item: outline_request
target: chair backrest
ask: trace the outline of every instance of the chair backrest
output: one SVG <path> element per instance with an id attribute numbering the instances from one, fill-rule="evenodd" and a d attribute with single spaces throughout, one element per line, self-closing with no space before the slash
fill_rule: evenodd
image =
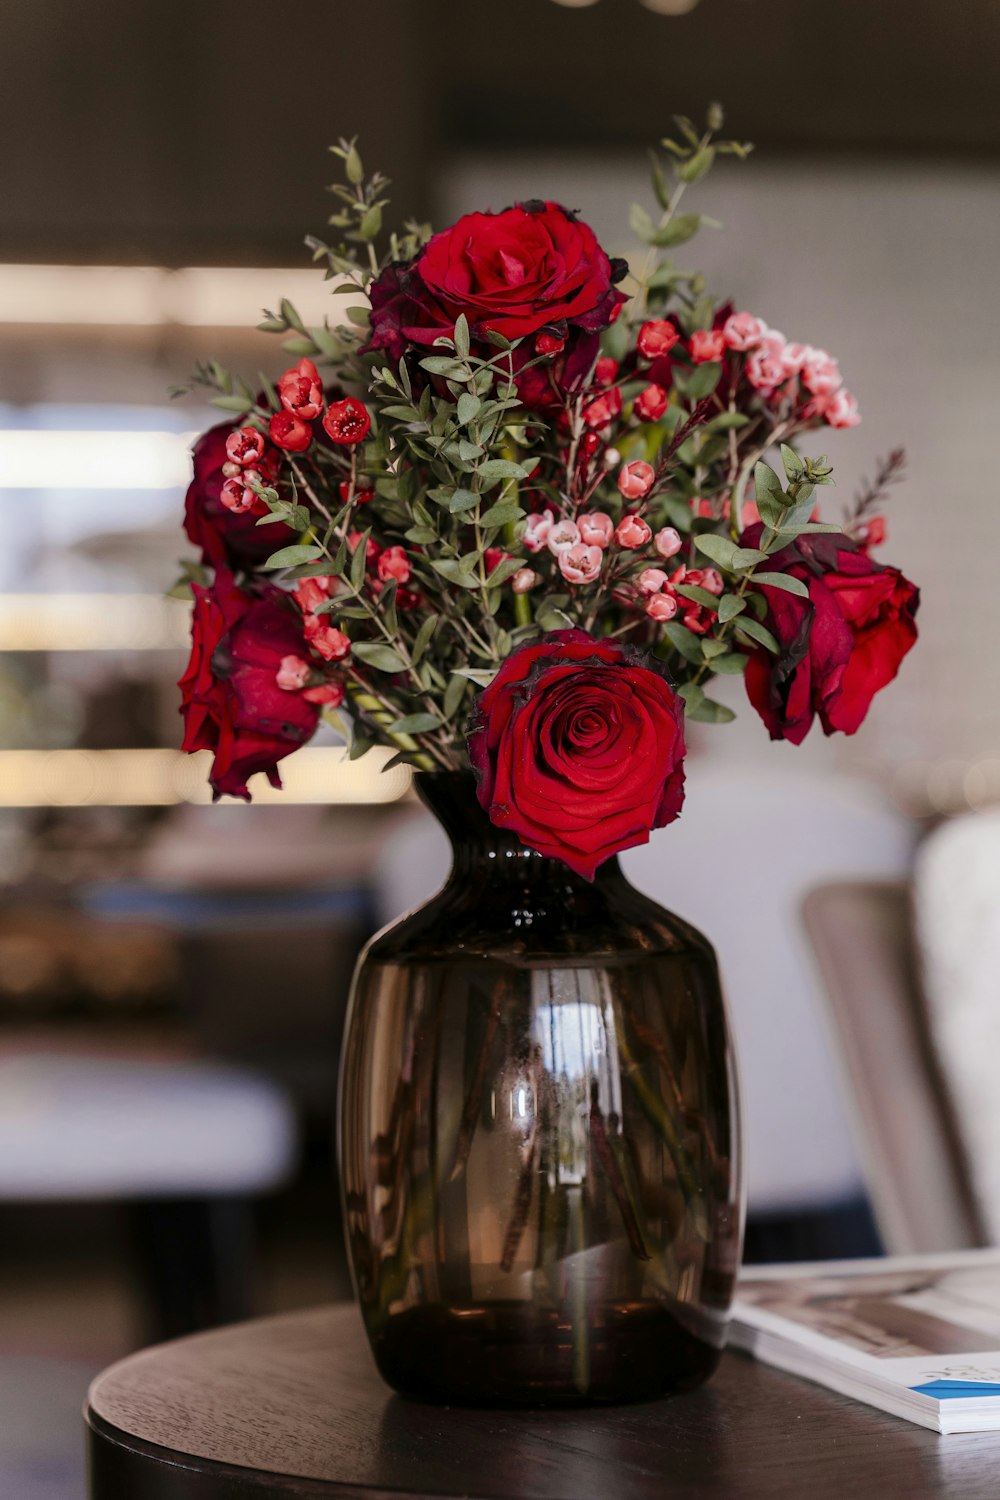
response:
<path id="1" fill-rule="evenodd" d="M 802 906 L 805 924 L 829 1000 L 829 1008 L 854 1105 L 859 1147 L 875 1217 L 889 1253 L 944 1251 L 987 1243 L 970 1188 L 968 1169 L 946 1087 L 932 1045 L 918 979 L 909 883 L 894 881 L 849 881 L 826 884 L 809 892 Z"/>

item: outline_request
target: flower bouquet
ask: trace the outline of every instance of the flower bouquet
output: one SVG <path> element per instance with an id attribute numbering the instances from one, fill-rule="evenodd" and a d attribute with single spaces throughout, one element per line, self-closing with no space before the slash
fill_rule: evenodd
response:
<path id="1" fill-rule="evenodd" d="M 653 167 L 654 209 L 632 208 L 631 227 L 645 248 L 632 267 L 610 257 L 575 211 L 538 198 L 466 216 L 437 234 L 416 223 L 385 233 L 386 179 L 366 175 L 354 142 L 339 143 L 332 242 L 307 241 L 347 315 L 309 327 L 287 301 L 261 322 L 294 361 L 276 381 L 244 382 L 210 362 L 195 373 L 228 418 L 197 441 L 185 530 L 202 557 L 185 572 L 194 601 L 192 658 L 182 681 L 186 750 L 211 750 L 213 791 L 246 798 L 256 771 L 280 786 L 278 764 L 327 720 L 357 757 L 382 744 L 416 771 L 451 832 L 463 866 L 446 915 L 454 946 L 502 968 L 463 982 L 460 1012 L 433 986 L 426 923 L 409 948 L 371 949 L 357 985 L 345 1061 L 345 1205 L 359 1292 L 382 1368 L 400 1389 L 429 1389 L 407 1354 L 432 1332 L 466 1374 L 434 1390 L 451 1400 L 476 1362 L 465 1344 L 482 1314 L 492 1340 L 551 1352 L 535 1384 L 491 1361 L 481 1399 L 642 1394 L 705 1370 L 687 1355 L 653 1374 L 638 1329 L 646 1319 L 656 1343 L 717 1348 L 740 1239 L 735 1127 L 722 1007 L 708 944 L 628 889 L 612 858 L 681 813 L 685 720 L 725 723 L 734 713 L 710 695 L 713 677 L 738 674 L 771 737 L 800 742 L 818 717 L 824 733 L 853 733 L 916 639 L 917 589 L 871 555 L 886 533 L 878 507 L 902 460 L 894 453 L 839 521 L 817 508 L 832 469 L 803 448 L 813 435 L 861 420 L 834 358 L 716 296 L 668 256 L 705 222 L 679 205 L 719 155 L 746 156 L 713 107 L 704 131 L 682 118 Z M 462 1035 L 452 1118 L 438 1101 L 431 1140 L 420 1089 L 438 1089 L 449 1024 Z M 621 1252 L 597 1301 L 565 1267 L 618 1235 Z M 558 1064 L 555 992 L 570 972 L 581 1037 Z M 505 1156 L 475 1125 L 499 1089 L 511 1098 Z M 388 1006 L 385 973 L 421 969 L 403 1011 Z M 493 1180 L 490 1235 L 470 1207 L 475 1171 Z M 543 1005 L 518 976 L 533 966 L 562 976 Z M 596 952 L 618 952 L 616 978 L 594 958 L 590 990 L 581 978 L 585 935 Z M 538 1319 L 499 1328 L 497 1307 L 529 1302 Z M 491 1266 L 488 1292 L 468 1290 L 471 1263 Z M 679 1035 L 665 1011 L 671 995 L 689 1012 Z M 486 860 L 461 854 L 473 823 Z M 622 976 L 641 949 L 646 956 L 632 991 Z M 548 896 L 529 895 L 537 869 L 548 870 Z M 498 852 L 517 886 L 499 889 Z M 455 1224 L 465 1252 L 441 1250 Z"/>

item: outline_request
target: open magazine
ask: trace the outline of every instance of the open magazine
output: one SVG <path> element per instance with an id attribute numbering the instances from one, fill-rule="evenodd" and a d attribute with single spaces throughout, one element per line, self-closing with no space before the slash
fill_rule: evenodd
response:
<path id="1" fill-rule="evenodd" d="M 775 1366 L 944 1434 L 1000 1429 L 1000 1250 L 988 1249 L 933 1255 L 745 1268 L 732 1318 L 731 1343 Z"/>

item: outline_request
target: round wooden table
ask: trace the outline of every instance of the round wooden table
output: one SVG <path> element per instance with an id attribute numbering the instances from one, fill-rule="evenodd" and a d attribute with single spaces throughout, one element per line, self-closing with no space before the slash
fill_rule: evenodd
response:
<path id="1" fill-rule="evenodd" d="M 340 1306 L 232 1326 L 147 1350 L 110 1367 L 91 1387 L 88 1410 L 91 1500 L 301 1500 L 305 1497 L 364 1497 L 374 1500 L 665 1500 L 678 1496 L 732 1500 L 842 1500 L 848 1495 L 905 1500 L 994 1500 L 1000 1490 L 1000 1434 L 942 1437 L 732 1354 L 726 1356 L 714 1380 L 693 1394 L 635 1406 L 538 1411 L 481 1411 L 420 1405 L 397 1397 L 379 1381 L 354 1307 Z"/>

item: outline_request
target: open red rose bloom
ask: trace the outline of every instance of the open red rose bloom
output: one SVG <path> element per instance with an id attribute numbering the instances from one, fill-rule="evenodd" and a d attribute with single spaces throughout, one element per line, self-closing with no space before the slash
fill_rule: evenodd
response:
<path id="1" fill-rule="evenodd" d="M 562 861 L 581 875 L 592 879 L 597 866 L 617 852 L 647 841 L 651 830 L 675 820 L 682 806 L 684 741 L 681 702 L 662 675 L 617 644 L 595 640 L 581 630 L 557 631 L 511 655 L 477 701 L 468 751 L 479 781 L 478 798 L 492 821 L 516 834 L 526 845 Z"/>
<path id="2" fill-rule="evenodd" d="M 916 642 L 917 588 L 871 554 L 888 536 L 881 505 L 903 462 L 893 453 L 838 518 L 818 506 L 833 473 L 825 458 L 805 456 L 811 437 L 854 427 L 861 417 L 834 355 L 784 334 L 657 260 L 659 248 L 691 238 L 699 216 L 675 213 L 665 174 L 686 185 L 705 173 L 690 141 L 676 141 L 656 171 L 651 212 L 638 206 L 631 223 L 648 247 L 640 280 L 605 252 L 591 227 L 567 206 L 529 198 L 499 212 L 471 212 L 435 234 L 414 224 L 384 233 L 385 179 L 365 176 L 353 143 L 336 146 L 347 180 L 336 186 L 338 244 L 311 243 L 336 291 L 353 299 L 343 324 L 310 328 L 287 301 L 261 325 L 286 339 L 285 365 L 251 386 L 208 362 L 195 377 L 230 416 L 197 442 L 184 526 L 199 555 L 185 573 L 194 600 L 192 658 L 182 683 L 186 749 L 211 751 L 214 793 L 249 796 L 254 773 L 278 780 L 277 764 L 311 736 L 323 716 L 359 755 L 378 745 L 422 773 L 474 767 L 487 814 L 529 846 L 590 878 L 601 862 L 676 818 L 683 798 L 684 721 L 716 725 L 733 718 L 737 693 L 712 697 L 713 683 L 745 674 L 745 695 L 771 736 L 799 743 L 817 721 L 824 733 L 855 733 Z M 744 148 L 730 140 L 715 147 L 738 157 Z"/>

